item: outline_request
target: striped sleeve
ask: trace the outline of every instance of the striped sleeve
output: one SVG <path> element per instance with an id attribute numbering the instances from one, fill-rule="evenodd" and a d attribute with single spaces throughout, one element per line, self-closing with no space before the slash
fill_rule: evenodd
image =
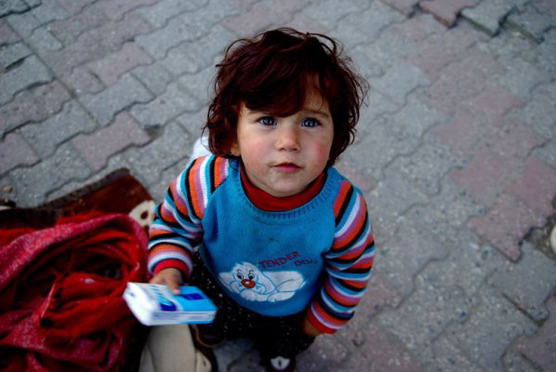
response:
<path id="1" fill-rule="evenodd" d="M 374 241 L 368 216 L 366 203 L 361 193 L 352 186 L 350 182 L 344 180 L 341 184 L 340 191 L 334 203 L 334 210 L 336 230 L 332 247 L 325 255 L 326 265 L 326 271 L 323 285 L 312 301 L 307 311 L 307 318 L 315 328 L 324 333 L 334 333 L 344 325 L 353 317 L 355 309 L 363 295 L 370 277 L 374 258 Z"/>
<path id="2" fill-rule="evenodd" d="M 222 183 L 228 175 L 228 159 L 211 156 L 201 157 L 191 162 L 188 166 L 170 185 L 163 201 L 155 210 L 155 219 L 149 230 L 149 248 L 148 268 L 151 273 L 155 273 L 164 268 L 172 267 L 177 268 L 184 273 L 185 277 L 189 277 L 192 271 L 192 256 L 194 248 L 200 243 L 203 234 L 202 221 L 210 196 Z"/>

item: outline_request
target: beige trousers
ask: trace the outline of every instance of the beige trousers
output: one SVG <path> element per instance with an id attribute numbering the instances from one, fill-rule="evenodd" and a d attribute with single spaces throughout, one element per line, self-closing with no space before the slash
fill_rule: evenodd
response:
<path id="1" fill-rule="evenodd" d="M 169 325 L 152 327 L 148 338 L 143 350 L 141 358 L 139 372 L 211 372 L 211 364 L 205 356 L 195 349 L 192 340 L 188 325 Z"/>

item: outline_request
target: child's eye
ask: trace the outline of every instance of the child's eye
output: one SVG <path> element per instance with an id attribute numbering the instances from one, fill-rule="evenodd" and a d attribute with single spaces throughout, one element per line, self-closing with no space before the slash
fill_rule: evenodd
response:
<path id="1" fill-rule="evenodd" d="M 303 120 L 301 124 L 304 127 L 309 127 L 311 128 L 316 127 L 321 124 L 320 123 L 317 119 L 311 118 L 307 118 Z"/>
<path id="2" fill-rule="evenodd" d="M 272 117 L 268 116 L 267 117 L 263 117 L 259 119 L 258 118 L 258 122 L 266 126 L 271 126 L 276 125 L 276 119 Z"/>

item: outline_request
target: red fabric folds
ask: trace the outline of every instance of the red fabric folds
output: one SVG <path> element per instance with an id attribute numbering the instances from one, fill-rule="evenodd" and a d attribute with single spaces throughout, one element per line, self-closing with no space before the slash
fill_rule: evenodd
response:
<path id="1" fill-rule="evenodd" d="M 143 282 L 148 279 L 146 270 L 147 238 L 143 229 L 127 215 L 91 215 L 66 218 L 53 227 L 34 231 L 21 230 L 21 234 L 8 243 L 0 246 L 0 369 L 18 371 L 106 371 L 123 369 L 129 340 L 138 324 L 121 297 L 128 281 Z M 14 235 L 14 231 L 0 230 L 2 236 Z"/>

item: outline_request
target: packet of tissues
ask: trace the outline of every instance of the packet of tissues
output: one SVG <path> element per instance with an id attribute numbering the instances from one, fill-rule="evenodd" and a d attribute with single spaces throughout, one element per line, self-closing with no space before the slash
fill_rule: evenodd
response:
<path id="1" fill-rule="evenodd" d="M 148 326 L 177 324 L 210 323 L 214 320 L 217 309 L 213 302 L 198 288 L 193 286 L 181 286 L 179 295 L 173 293 L 168 286 L 154 284 L 129 282 L 123 296 L 128 306 L 137 319 L 143 324 Z"/>

